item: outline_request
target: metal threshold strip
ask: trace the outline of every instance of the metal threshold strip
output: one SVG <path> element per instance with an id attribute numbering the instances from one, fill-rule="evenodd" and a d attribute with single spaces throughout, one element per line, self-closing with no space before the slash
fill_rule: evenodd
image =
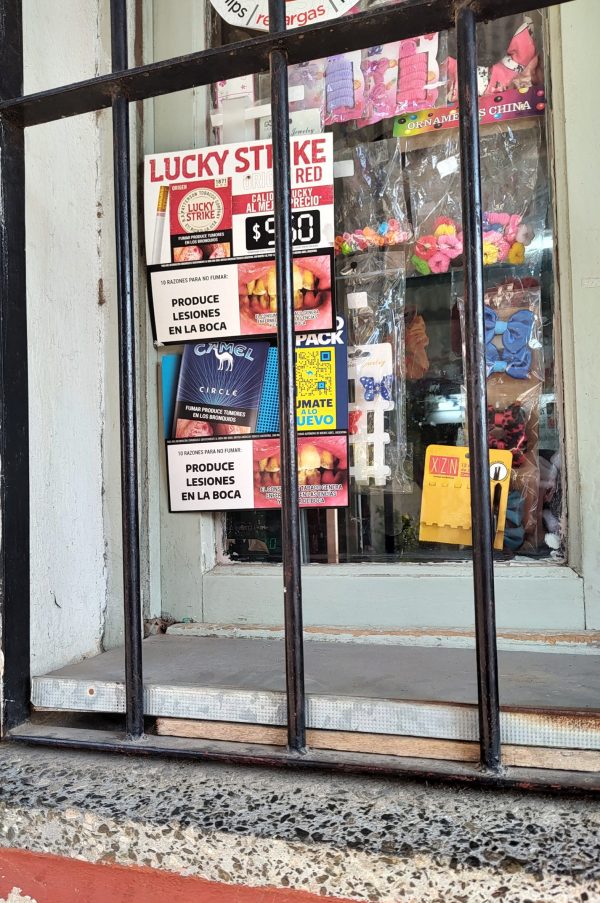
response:
<path id="1" fill-rule="evenodd" d="M 40 727 L 27 723 L 12 730 L 7 736 L 8 741 L 48 747 L 134 755 L 217 762 L 230 765 L 247 765 L 333 771 L 345 773 L 365 773 L 426 780 L 454 781 L 466 784 L 475 784 L 492 788 L 535 789 L 550 791 L 575 791 L 596 793 L 600 792 L 600 774 L 594 773 L 533 768 L 503 768 L 496 771 L 486 770 L 475 764 L 441 760 L 419 759 L 382 755 L 369 755 L 358 753 L 341 753 L 324 750 L 310 750 L 301 753 L 282 748 L 252 744 L 202 741 L 176 737 L 148 736 L 137 742 L 126 741 L 124 734 L 109 731 L 54 727 Z"/>
<path id="2" fill-rule="evenodd" d="M 306 724 L 309 730 L 354 732 L 392 737 L 407 736 L 463 742 L 479 740 L 475 650 L 432 647 L 379 646 L 376 651 L 367 644 L 318 643 L 306 639 Z M 183 637 L 169 634 L 144 640 L 144 712 L 148 717 L 195 720 L 281 727 L 287 722 L 284 668 L 284 643 L 280 640 L 232 639 L 213 637 Z M 595 710 L 600 693 L 600 656 L 517 652 L 500 652 L 499 669 L 502 697 L 500 725 L 503 744 L 600 751 L 600 711 Z M 41 711 L 122 714 L 126 709 L 123 650 L 119 648 L 32 679 L 32 706 Z"/>

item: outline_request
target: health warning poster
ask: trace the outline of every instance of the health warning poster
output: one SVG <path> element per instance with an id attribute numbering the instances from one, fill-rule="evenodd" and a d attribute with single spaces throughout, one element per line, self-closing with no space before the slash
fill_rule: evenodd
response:
<path id="1" fill-rule="evenodd" d="M 170 510 L 174 512 L 280 508 L 281 503 L 281 460 L 279 438 L 271 436 L 239 437 L 235 439 L 167 442 Z M 299 436 L 297 445 L 300 507 L 343 507 L 348 505 L 348 439 L 345 433 Z"/>
<path id="2" fill-rule="evenodd" d="M 210 259 L 198 264 L 188 263 L 148 267 L 148 283 L 155 340 L 162 344 L 204 340 L 216 340 L 233 337 L 267 337 L 276 333 L 278 300 L 276 290 L 275 261 L 272 255 L 241 259 Z M 317 253 L 303 253 L 295 258 L 293 267 L 294 307 L 295 328 L 299 331 L 332 330 L 334 321 L 333 250 L 325 247 Z"/>

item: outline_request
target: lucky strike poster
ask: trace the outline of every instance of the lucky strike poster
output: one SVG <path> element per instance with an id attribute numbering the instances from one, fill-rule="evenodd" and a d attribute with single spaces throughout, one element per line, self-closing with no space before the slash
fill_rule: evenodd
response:
<path id="1" fill-rule="evenodd" d="M 273 153 L 271 140 L 263 140 L 145 156 L 144 177 L 144 210 L 147 265 L 167 264 L 183 260 L 204 261 L 269 253 L 276 246 L 273 211 Z M 291 138 L 291 175 L 294 248 L 306 250 L 334 246 L 333 198 L 333 141 L 331 133 Z"/>

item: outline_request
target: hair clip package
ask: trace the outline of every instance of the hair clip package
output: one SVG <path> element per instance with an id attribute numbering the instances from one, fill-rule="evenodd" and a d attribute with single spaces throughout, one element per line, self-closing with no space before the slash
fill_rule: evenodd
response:
<path id="1" fill-rule="evenodd" d="M 358 145 L 346 153 L 346 158 L 335 163 L 335 196 L 336 228 L 335 250 L 338 255 L 347 256 L 359 252 L 404 244 L 411 239 L 412 233 L 406 207 L 401 153 L 399 141 L 393 138 L 380 141 Z"/>
<path id="2" fill-rule="evenodd" d="M 324 73 L 325 81 L 323 122 L 325 126 L 362 118 L 364 106 L 364 78 L 361 68 L 361 50 L 336 55 L 327 58 Z"/>
<path id="3" fill-rule="evenodd" d="M 400 41 L 387 44 L 364 49 L 361 67 L 364 79 L 364 105 L 362 117 L 356 122 L 359 128 L 394 116 L 397 109 L 397 90 Z"/>
<path id="4" fill-rule="evenodd" d="M 417 111 L 446 103 L 440 60 L 444 54 L 446 46 L 446 33 L 431 33 L 419 37 L 400 41 L 398 51 L 398 72 L 396 90 L 396 115 L 405 112 Z"/>
<path id="5" fill-rule="evenodd" d="M 349 341 L 348 348 L 350 473 L 356 484 L 363 489 L 370 487 L 385 487 L 400 492 L 410 491 L 404 468 L 407 454 L 405 411 L 404 335 L 404 252 L 390 249 L 385 251 L 372 251 L 348 260 L 339 259 L 337 273 L 337 287 L 346 311 Z"/>
<path id="6" fill-rule="evenodd" d="M 538 123 L 532 123 L 529 128 L 516 131 L 506 125 L 487 127 L 481 139 L 481 164 L 483 207 L 483 256 L 485 265 L 537 266 L 541 253 L 540 239 L 544 230 L 547 212 L 547 191 L 540 188 L 540 132 Z M 445 272 L 462 265 L 463 246 L 460 168 L 458 134 L 441 135 L 431 146 L 408 151 L 406 167 L 415 235 L 415 242 L 411 258 L 412 270 L 422 275 Z"/>
<path id="7" fill-rule="evenodd" d="M 303 88 L 303 100 L 290 100 L 289 107 L 291 112 L 316 109 L 322 111 L 324 94 L 325 78 L 325 73 L 327 62 L 324 58 L 303 63 L 291 65 L 288 69 L 288 83 L 290 89 L 297 88 Z"/>
<path id="8" fill-rule="evenodd" d="M 526 553 L 535 551 L 539 543 L 539 515 L 538 502 L 540 478 L 539 459 L 539 434 L 540 402 L 544 378 L 540 285 L 535 279 L 505 281 L 486 290 L 484 313 L 488 408 L 488 440 L 490 448 L 509 451 L 512 457 L 508 518 L 508 531 L 505 535 L 505 547 L 508 551 Z M 464 337 L 464 304 L 461 296 L 459 302 Z"/>

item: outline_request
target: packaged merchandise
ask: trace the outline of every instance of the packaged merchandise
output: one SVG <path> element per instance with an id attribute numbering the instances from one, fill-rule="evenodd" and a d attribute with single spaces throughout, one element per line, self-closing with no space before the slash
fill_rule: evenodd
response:
<path id="1" fill-rule="evenodd" d="M 481 169 L 483 204 L 483 256 L 485 265 L 504 264 L 517 267 L 526 264 L 535 267 L 540 262 L 540 240 L 545 226 L 548 205 L 546 188 L 540 188 L 539 137 L 538 123 L 534 122 L 528 129 L 516 131 L 506 125 L 490 128 L 481 138 Z M 414 272 L 421 275 L 444 273 L 462 265 L 463 245 L 459 146 L 457 134 L 444 133 L 430 146 L 408 151 L 406 170 L 408 180 L 415 237 L 411 261 Z"/>
<path id="2" fill-rule="evenodd" d="M 509 451 L 512 456 L 509 500 L 507 518 L 509 529 L 504 541 L 508 550 L 535 551 L 539 544 L 539 520 L 541 513 L 538 496 L 540 481 L 539 458 L 539 410 L 544 377 L 541 307 L 541 291 L 539 281 L 530 278 L 525 281 L 514 279 L 490 285 L 485 293 L 484 322 L 485 330 L 488 409 L 488 442 L 491 449 Z M 464 337 L 464 300 L 459 294 L 459 307 L 461 311 Z"/>
<path id="3" fill-rule="evenodd" d="M 211 342 L 190 344 L 184 347 L 177 388 L 173 429 L 173 438 L 180 439 L 214 436 L 226 436 L 252 433 L 256 431 L 258 411 L 269 346 L 264 342 Z"/>
<path id="4" fill-rule="evenodd" d="M 212 86 L 212 103 L 211 120 L 216 144 L 255 139 L 254 122 L 246 118 L 246 110 L 255 103 L 256 97 L 255 76 L 249 75 L 219 81 Z"/>
<path id="5" fill-rule="evenodd" d="M 334 173 L 338 173 L 335 182 L 335 216 L 336 236 L 334 244 L 336 254 L 347 256 L 357 252 L 404 244 L 411 239 L 412 232 L 406 208 L 402 163 L 402 154 L 398 140 L 392 138 L 365 144 L 359 144 L 346 153 L 344 158 L 335 164 Z"/>
<path id="6" fill-rule="evenodd" d="M 432 33 L 415 38 L 407 39 L 399 42 L 398 63 L 398 74 L 396 90 L 396 113 L 415 111 L 445 103 L 445 93 L 443 81 L 441 77 L 440 57 L 446 44 L 445 35 L 438 33 Z"/>
<path id="7" fill-rule="evenodd" d="M 301 100 L 290 100 L 290 112 L 296 112 L 315 109 L 322 110 L 327 60 L 321 59 L 288 66 L 288 83 L 291 97 L 295 88 L 301 88 L 303 95 Z"/>
<path id="8" fill-rule="evenodd" d="M 400 43 L 396 42 L 366 49 L 363 53 L 361 67 L 364 79 L 364 103 L 362 116 L 356 121 L 359 128 L 394 116 L 397 110 L 397 90 Z"/>
<path id="9" fill-rule="evenodd" d="M 534 86 L 543 84 L 544 77 L 542 65 L 543 34 L 542 19 L 539 11 L 532 11 L 525 15 L 513 15 L 478 26 L 478 91 L 480 96 L 515 89 L 524 91 Z M 448 55 L 445 67 L 448 104 L 458 100 L 457 81 L 456 42 L 455 34 L 452 30 L 448 35 Z"/>
<path id="10" fill-rule="evenodd" d="M 357 119 L 363 115 L 364 105 L 364 78 L 361 66 L 361 50 L 333 56 L 327 58 L 325 69 L 325 86 L 323 102 L 324 108 L 323 121 L 325 126 Z"/>
<path id="11" fill-rule="evenodd" d="M 389 248 L 385 251 L 369 251 L 349 259 L 339 258 L 336 284 L 340 299 L 346 311 L 348 327 L 348 343 L 350 475 L 357 486 L 367 488 L 371 486 L 387 486 L 394 491 L 407 492 L 405 465 L 407 452 L 405 409 L 404 336 L 404 252 Z"/>

